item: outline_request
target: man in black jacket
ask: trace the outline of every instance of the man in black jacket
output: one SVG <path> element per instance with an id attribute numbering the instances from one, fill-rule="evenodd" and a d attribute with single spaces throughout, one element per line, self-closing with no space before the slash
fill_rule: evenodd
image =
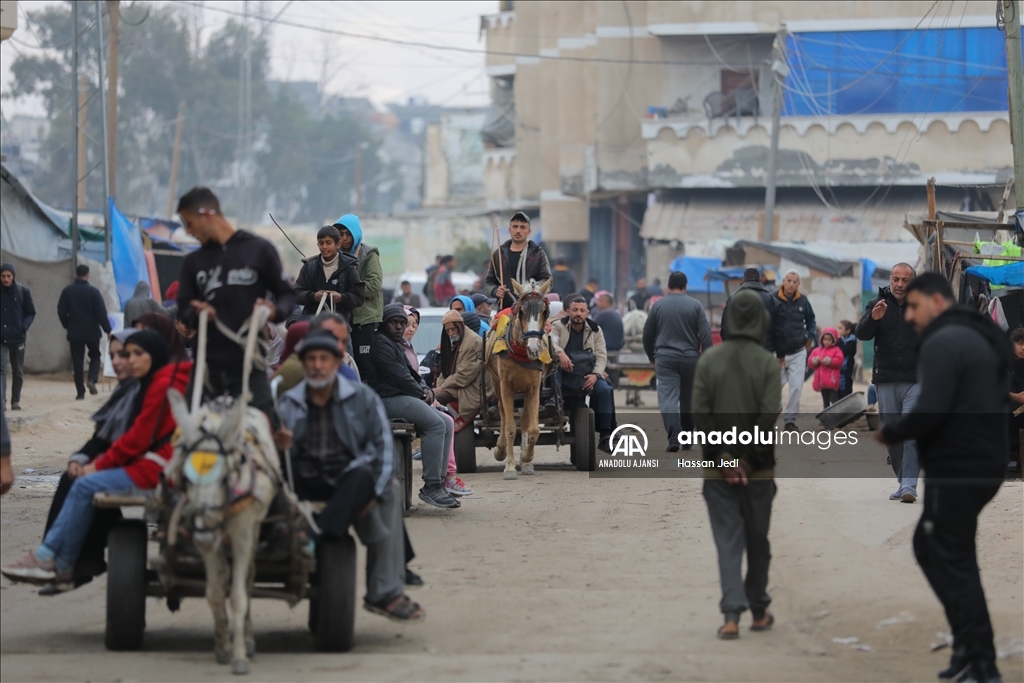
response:
<path id="1" fill-rule="evenodd" d="M 295 294 L 284 273 L 278 253 L 270 242 L 245 231 L 237 230 L 222 216 L 218 198 L 208 188 L 196 187 L 179 198 L 177 210 L 188 233 L 197 238 L 203 246 L 183 258 L 179 280 L 178 318 L 187 328 L 196 329 L 200 310 L 207 310 L 210 318 L 207 345 L 208 372 L 204 386 L 204 394 L 211 397 L 226 394 L 237 397 L 241 393 L 243 376 L 243 349 L 239 342 L 222 333 L 215 318 L 235 334 L 259 306 L 267 306 L 273 311 L 272 322 L 282 322 L 291 314 L 295 301 Z M 250 373 L 249 386 L 253 406 L 264 412 L 276 427 L 278 423 L 265 368 L 253 367 Z"/>
<path id="2" fill-rule="evenodd" d="M 443 418 L 433 406 L 435 402 L 434 393 L 411 367 L 401 344 L 408 322 L 408 315 L 401 304 L 389 304 L 383 308 L 383 323 L 376 333 L 376 338 L 371 353 L 376 372 L 367 382 L 380 395 L 389 419 L 401 419 L 414 425 L 422 440 L 421 447 L 424 485 L 419 494 L 420 499 L 435 507 L 446 508 L 460 507 L 460 503 L 447 493 L 444 486 L 447 458 L 451 450 L 454 436 L 453 422 Z"/>
<path id="3" fill-rule="evenodd" d="M 769 316 L 769 322 L 765 339 L 763 345 L 766 350 L 774 353 L 775 334 L 774 330 L 775 314 L 775 297 L 761 281 L 761 272 L 756 268 L 747 268 L 743 275 L 743 281 L 736 292 L 750 290 L 760 298 Z M 722 317 L 721 337 L 724 342 L 730 336 L 725 321 L 729 303 L 735 295 L 734 293 L 730 298 L 723 310 Z"/>
<path id="4" fill-rule="evenodd" d="M 919 396 L 919 386 L 917 382 L 917 353 L 918 335 L 910 321 L 905 316 L 907 288 L 916 273 L 909 264 L 901 263 L 893 267 L 890 274 L 889 287 L 880 289 L 878 297 L 868 302 L 863 315 L 856 327 L 855 334 L 862 341 L 874 340 L 874 363 L 872 381 L 876 386 L 877 398 L 880 417 L 883 422 L 892 422 L 911 411 Z M 888 457 L 898 482 L 898 489 L 890 495 L 889 499 L 912 503 L 916 501 L 919 469 L 917 444 L 912 440 L 891 443 L 888 448 Z"/>
<path id="5" fill-rule="evenodd" d="M 817 336 L 815 315 L 809 300 L 798 290 L 801 282 L 799 274 L 791 270 L 785 274 L 782 285 L 774 298 L 774 317 L 773 322 L 775 351 L 781 370 L 782 385 L 789 384 L 787 401 L 782 411 L 786 430 L 796 430 L 795 420 L 799 412 L 807 362 L 807 354 Z"/>
<path id="6" fill-rule="evenodd" d="M 324 226 L 317 233 L 317 243 L 320 255 L 311 259 L 304 264 L 295 283 L 296 302 L 303 307 L 303 315 L 312 316 L 317 315 L 322 298 L 329 297 L 322 309 L 343 315 L 351 326 L 352 311 L 363 304 L 365 286 L 358 274 L 358 260 L 354 257 L 340 252 L 340 233 L 335 226 Z"/>
<path id="7" fill-rule="evenodd" d="M 499 311 L 512 306 L 516 302 L 511 282 L 513 278 L 522 285 L 534 279 L 539 285 L 551 278 L 548 260 L 544 251 L 536 244 L 528 239 L 531 231 L 529 218 L 523 212 L 517 212 L 510 220 L 509 231 L 511 238 L 492 253 L 485 278 L 484 289 L 487 296 L 496 298 L 498 302 L 497 307 Z M 503 280 L 499 281 L 499 275 L 503 275 Z"/>
<path id="8" fill-rule="evenodd" d="M 20 410 L 20 399 L 23 382 L 23 370 L 25 347 L 28 330 L 34 320 L 36 313 L 30 290 L 15 281 L 15 270 L 12 264 L 5 263 L 0 266 L 0 395 L 6 407 L 6 375 L 9 364 L 12 371 L 12 410 Z"/>
<path id="9" fill-rule="evenodd" d="M 555 260 L 554 270 L 552 274 L 553 279 L 551 291 L 558 294 L 561 301 L 565 301 L 576 292 L 576 285 L 573 272 L 568 267 L 566 258 L 563 256 L 558 256 Z"/>
<path id="10" fill-rule="evenodd" d="M 940 678 L 955 678 L 963 673 L 962 681 L 999 681 L 993 634 L 979 573 L 975 543 L 978 514 L 999 490 L 1007 463 L 1007 437 L 1008 375 L 1013 353 L 1006 335 L 983 315 L 956 305 L 951 287 L 941 274 L 930 272 L 914 278 L 906 288 L 906 316 L 920 335 L 917 371 L 921 389 L 916 405 L 901 418 L 882 424 L 875 437 L 885 445 L 916 438 L 926 479 L 923 512 L 913 538 L 914 553 L 925 575 L 943 605 L 954 639 L 950 668 L 940 673 Z"/>
<path id="11" fill-rule="evenodd" d="M 88 389 L 91 394 L 97 394 L 96 384 L 98 380 L 100 365 L 100 351 L 99 344 L 102 333 L 110 334 L 111 328 L 103 298 L 99 290 L 89 284 L 89 267 L 83 264 L 76 267 L 76 279 L 72 284 L 64 288 L 58 302 L 58 316 L 62 325 L 67 331 L 67 339 L 70 344 L 74 378 L 77 391 L 77 400 L 84 400 L 85 396 L 86 384 L 83 380 L 85 350 L 89 353 Z"/>

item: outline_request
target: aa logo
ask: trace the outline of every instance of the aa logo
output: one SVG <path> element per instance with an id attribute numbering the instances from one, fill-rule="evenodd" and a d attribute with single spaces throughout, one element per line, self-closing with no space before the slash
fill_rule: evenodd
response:
<path id="1" fill-rule="evenodd" d="M 648 437 L 642 429 L 633 424 L 624 424 L 619 426 L 611 433 L 609 440 L 613 447 L 612 455 L 627 457 L 645 457 L 648 446 Z"/>

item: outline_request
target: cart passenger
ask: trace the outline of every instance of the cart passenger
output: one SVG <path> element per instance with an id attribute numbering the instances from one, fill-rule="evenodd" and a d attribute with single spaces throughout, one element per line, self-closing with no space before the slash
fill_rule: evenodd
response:
<path id="1" fill-rule="evenodd" d="M 367 590 L 364 606 L 367 610 L 399 621 L 422 620 L 425 616 L 425 611 L 405 594 L 406 568 L 401 495 L 394 474 L 392 440 L 389 421 L 380 398 L 370 388 L 339 375 L 342 358 L 336 337 L 326 331 L 309 333 L 297 349 L 307 378 L 284 395 L 280 402 L 282 427 L 275 439 L 279 450 L 290 449 L 293 461 L 296 493 L 301 499 L 327 501 L 327 505 L 316 521 L 323 534 L 343 538 L 352 524 L 367 549 Z"/>
<path id="2" fill-rule="evenodd" d="M 139 411 L 129 429 L 100 457 L 80 469 L 57 518 L 41 545 L 13 563 L 2 567 L 2 573 L 12 580 L 43 584 L 53 583 L 60 589 L 71 588 L 75 565 L 96 512 L 92 502 L 95 493 L 145 490 L 155 488 L 165 465 L 171 456 L 171 437 L 177 427 L 166 398 L 169 387 L 184 393 L 191 370 L 191 362 L 187 360 L 171 361 L 166 340 L 155 330 L 141 330 L 127 338 L 124 345 L 131 375 L 139 380 Z"/>
<path id="3" fill-rule="evenodd" d="M 483 342 L 480 336 L 466 325 L 460 313 L 452 309 L 442 317 L 443 330 L 440 342 L 440 370 L 435 389 L 435 399 L 443 405 L 455 404 L 459 416 L 464 420 L 472 420 L 480 410 L 483 355 Z"/>
<path id="4" fill-rule="evenodd" d="M 614 394 L 606 375 L 607 357 L 605 338 L 598 324 L 588 318 L 589 309 L 582 295 L 571 295 L 567 301 L 569 316 L 551 323 L 551 339 L 560 365 L 559 380 L 566 395 L 581 395 L 590 397 L 590 406 L 595 412 L 595 423 L 600 436 L 598 448 L 607 453 L 611 453 L 609 438 L 615 427 Z"/>

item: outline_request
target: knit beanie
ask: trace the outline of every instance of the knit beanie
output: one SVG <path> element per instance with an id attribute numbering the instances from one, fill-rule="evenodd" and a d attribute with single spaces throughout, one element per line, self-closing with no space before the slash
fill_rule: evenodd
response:
<path id="1" fill-rule="evenodd" d="M 383 311 L 383 318 L 382 322 L 386 323 L 389 319 L 400 318 L 406 319 L 408 315 L 405 310 L 404 306 L 401 304 L 395 303 L 384 306 Z"/>

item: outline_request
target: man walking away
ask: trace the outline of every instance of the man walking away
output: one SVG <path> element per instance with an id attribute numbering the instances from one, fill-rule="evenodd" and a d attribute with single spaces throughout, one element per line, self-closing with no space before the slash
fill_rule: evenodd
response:
<path id="1" fill-rule="evenodd" d="M 370 383 L 374 373 L 374 368 L 371 358 L 372 347 L 375 342 L 375 334 L 382 321 L 383 303 L 382 282 L 383 278 L 378 249 L 363 242 L 364 235 L 359 218 L 353 214 L 345 214 L 339 218 L 334 227 L 338 228 L 341 238 L 341 249 L 343 253 L 353 256 L 358 260 L 358 274 L 364 285 L 364 303 L 353 312 L 352 339 L 356 361 L 362 381 Z"/>
<path id="2" fill-rule="evenodd" d="M 341 314 L 351 325 L 354 310 L 364 303 L 364 284 L 359 276 L 357 259 L 340 251 L 340 233 L 335 226 L 324 226 L 317 232 L 317 243 L 320 254 L 304 264 L 295 283 L 296 302 L 303 307 L 303 316 L 316 316 L 319 310 Z M 321 299 L 330 298 L 321 309 Z"/>
<path id="3" fill-rule="evenodd" d="M 58 316 L 62 325 L 67 331 L 67 339 L 70 345 L 74 377 L 77 393 L 76 400 L 84 400 L 86 385 L 92 395 L 97 394 L 96 383 L 98 379 L 100 367 L 100 353 L 99 344 L 102 334 L 110 334 L 111 328 L 103 298 L 99 290 L 89 284 L 89 267 L 83 264 L 76 267 L 76 280 L 63 290 L 58 301 Z M 83 382 L 84 368 L 84 356 L 87 348 L 89 357 L 88 383 Z"/>
<path id="4" fill-rule="evenodd" d="M 510 238 L 491 254 L 484 283 L 485 294 L 498 300 L 498 311 L 508 308 L 515 304 L 515 295 L 511 284 L 513 279 L 520 284 L 528 283 L 531 279 L 540 284 L 552 278 L 546 253 L 529 238 L 531 228 L 529 219 L 524 212 L 517 212 L 510 220 L 509 228 Z M 503 274 L 504 280 L 499 282 L 499 277 Z"/>
<path id="5" fill-rule="evenodd" d="M 558 256 L 555 260 L 554 270 L 552 274 L 552 284 L 551 291 L 558 294 L 561 301 L 565 301 L 576 292 L 576 285 L 573 272 L 568 267 L 566 258 L 563 256 Z"/>
<path id="6" fill-rule="evenodd" d="M 227 394 L 236 397 L 241 393 L 243 379 L 243 348 L 239 343 L 222 332 L 218 321 L 236 334 L 244 322 L 250 318 L 258 306 L 268 306 L 272 311 L 271 322 L 282 322 L 291 314 L 295 303 L 294 292 L 283 270 L 278 253 L 269 241 L 245 231 L 235 229 L 222 215 L 218 198 L 209 188 L 197 187 L 190 190 L 179 199 L 177 210 L 187 231 L 203 245 L 183 259 L 179 280 L 178 319 L 189 329 L 197 329 L 199 311 L 206 309 L 210 317 L 206 352 L 208 369 L 203 392 L 206 398 Z M 266 368 L 253 367 L 248 378 L 252 405 L 264 412 L 276 428 L 278 424 Z M 193 377 L 192 382 L 205 379 Z"/>
<path id="7" fill-rule="evenodd" d="M 655 364 L 659 407 L 668 437 L 668 452 L 677 452 L 680 448 L 677 436 L 680 430 L 692 431 L 691 402 L 695 368 L 702 352 L 712 349 L 712 340 L 710 326 L 701 304 L 686 294 L 687 276 L 679 271 L 670 274 L 667 285 L 667 294 L 652 305 L 643 332 L 643 345 L 648 358 Z M 685 451 L 691 446 L 684 446 Z"/>
<path id="8" fill-rule="evenodd" d="M 616 352 L 621 350 L 625 344 L 624 337 L 624 328 L 621 314 L 613 307 L 614 301 L 610 293 L 602 293 L 597 299 L 597 309 L 592 318 L 594 322 L 598 324 L 605 338 L 608 352 Z"/>
<path id="9" fill-rule="evenodd" d="M 30 290 L 15 281 L 15 270 L 12 264 L 6 263 L 0 265 L 0 395 L 6 408 L 6 375 L 10 365 L 12 378 L 12 410 L 21 410 L 20 401 L 23 382 L 23 371 L 25 348 L 27 333 L 34 320 L 36 313 Z"/>
<path id="10" fill-rule="evenodd" d="M 783 418 L 786 430 L 796 430 L 795 422 L 799 412 L 807 362 L 807 354 L 816 336 L 816 324 L 813 309 L 808 299 L 799 292 L 800 276 L 794 271 L 790 271 L 785 274 L 782 285 L 776 294 L 774 327 L 775 351 L 781 371 L 781 385 L 789 384 L 788 398 L 783 413 Z"/>
<path id="11" fill-rule="evenodd" d="M 1010 365 L 1014 354 L 1006 335 L 991 320 L 972 310 L 955 305 L 953 290 L 941 274 L 929 272 L 912 279 L 906 288 L 906 316 L 919 334 L 918 359 L 919 396 L 913 408 L 891 422 L 884 423 L 875 436 L 885 445 L 915 438 L 925 474 L 924 509 L 913 538 L 914 555 L 943 606 L 954 637 L 950 666 L 938 677 L 992 683 L 1001 680 L 996 665 L 994 638 L 978 567 L 976 547 L 977 518 L 983 508 L 998 493 L 1008 461 L 1007 416 Z"/>
<path id="12" fill-rule="evenodd" d="M 396 295 L 390 303 L 398 303 L 415 308 L 421 308 L 422 304 L 420 295 L 416 294 L 411 291 L 411 285 L 409 281 L 402 281 L 400 284 L 400 293 Z"/>
<path id="13" fill-rule="evenodd" d="M 768 534 L 772 502 L 776 492 L 774 445 L 740 440 L 732 445 L 704 445 L 703 456 L 721 466 L 705 468 L 703 491 L 718 556 L 722 598 L 720 604 L 725 623 L 718 630 L 719 639 L 739 638 L 738 622 L 741 614 L 749 608 L 753 618 L 750 631 L 769 630 L 775 619 L 767 609 L 771 601 L 766 591 L 770 558 Z M 703 355 L 697 365 L 693 394 L 693 410 L 696 429 L 706 432 L 735 430 L 739 433 L 772 433 L 778 415 L 781 384 L 776 362 L 762 344 L 770 319 L 755 292 L 741 291 L 735 295 L 725 315 L 732 333 L 729 339 Z M 747 574 L 744 580 L 741 569 L 744 549 L 747 555 Z"/>
<path id="14" fill-rule="evenodd" d="M 774 328 L 776 303 L 774 295 L 761 281 L 761 273 L 755 268 L 747 268 L 743 275 L 743 281 L 737 291 L 751 291 L 759 297 L 769 316 L 769 323 L 763 344 L 764 348 L 774 354 L 775 338 Z M 729 302 L 728 300 L 722 314 L 723 323 L 721 330 L 721 337 L 723 341 L 728 339 L 730 333 L 725 323 Z"/>
<path id="15" fill-rule="evenodd" d="M 917 357 L 918 335 L 910 321 L 906 317 L 906 298 L 908 285 L 916 274 L 911 265 L 900 263 L 893 267 L 890 274 L 889 287 L 881 288 L 877 298 L 869 301 L 855 331 L 857 338 L 864 341 L 874 340 L 874 362 L 872 380 L 876 387 L 878 406 L 881 422 L 894 422 L 911 411 L 919 396 L 919 386 L 917 382 Z M 898 483 L 898 489 L 890 495 L 889 499 L 911 503 L 916 502 L 919 468 L 917 444 L 912 440 L 888 444 L 888 458 Z"/>
<path id="16" fill-rule="evenodd" d="M 450 255 L 444 255 L 440 261 L 440 266 L 435 276 L 434 283 L 434 298 L 438 303 L 439 306 L 448 306 L 452 300 L 458 293 L 456 288 L 452 279 L 452 274 L 456 266 L 456 260 L 454 256 Z"/>
<path id="17" fill-rule="evenodd" d="M 132 297 L 124 304 L 124 329 L 132 328 L 137 319 L 142 315 L 146 313 L 155 312 L 166 314 L 166 310 L 150 296 L 150 285 L 143 281 L 139 281 L 136 286 Z"/>

